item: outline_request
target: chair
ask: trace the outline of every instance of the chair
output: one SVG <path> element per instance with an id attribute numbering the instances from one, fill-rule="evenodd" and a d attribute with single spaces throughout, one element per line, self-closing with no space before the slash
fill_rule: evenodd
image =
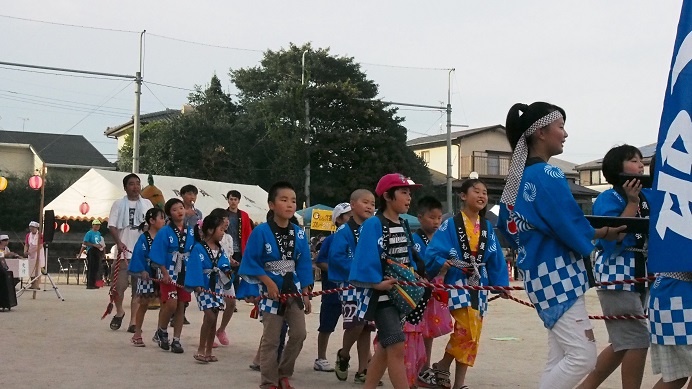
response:
<path id="1" fill-rule="evenodd" d="M 58 283 L 61 272 L 62 274 L 67 273 L 66 277 L 69 283 L 69 275 L 73 270 L 72 266 L 69 262 L 68 260 L 67 265 L 68 266 L 63 265 L 63 263 L 60 258 L 58 258 L 59 270 L 57 280 Z"/>

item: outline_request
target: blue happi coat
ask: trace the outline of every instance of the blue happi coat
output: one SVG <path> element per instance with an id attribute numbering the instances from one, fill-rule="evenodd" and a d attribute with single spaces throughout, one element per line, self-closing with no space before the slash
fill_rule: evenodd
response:
<path id="1" fill-rule="evenodd" d="M 421 258 L 425 259 L 426 252 L 427 246 L 425 242 L 421 236 L 417 233 L 412 233 L 413 239 L 413 247 L 418 253 Z"/>
<path id="2" fill-rule="evenodd" d="M 270 277 L 281 291 L 283 284 L 283 278 L 281 274 L 265 270 L 265 263 L 282 260 L 281 254 L 274 235 L 268 223 L 262 223 L 253 230 L 247 242 L 238 274 L 249 284 L 259 284 L 261 294 L 266 294 L 267 290 L 265 285 L 261 283 L 257 277 L 265 275 Z M 306 287 L 313 284 L 312 260 L 308 243 L 303 230 L 294 224 L 290 224 L 295 233 L 295 250 L 293 256 L 295 263 L 295 271 L 293 276 L 296 287 L 300 291 L 302 287 Z M 259 303 L 260 310 L 276 314 L 280 306 L 280 302 L 264 297 Z M 246 296 L 251 295 L 252 291 L 243 289 L 242 293 Z"/>
<path id="3" fill-rule="evenodd" d="M 328 263 L 330 280 L 334 281 L 339 287 L 344 288 L 351 286 L 348 281 L 353 260 L 357 244 L 353 232 L 349 223 L 343 223 L 332 236 L 334 236 L 329 249 L 329 256 Z M 362 288 L 355 288 L 343 290 L 339 294 L 340 301 L 355 301 L 360 293 L 362 293 Z"/>
<path id="4" fill-rule="evenodd" d="M 527 294 L 547 328 L 552 328 L 557 321 L 589 287 L 585 261 L 593 250 L 594 246 L 591 241 L 595 233 L 573 197 L 564 174 L 558 167 L 533 159 L 525 168 L 514 208 L 511 213 L 506 204 L 501 204 L 498 227 L 518 249 L 517 266 L 522 273 Z"/>
<path id="5" fill-rule="evenodd" d="M 156 235 L 151 246 L 150 259 L 157 264 L 165 266 L 168 269 L 169 275 L 174 283 L 177 282 L 178 274 L 174 271 L 175 267 L 173 260 L 173 254 L 179 252 L 179 244 L 177 235 L 171 227 L 167 223 Z M 195 241 L 193 228 L 188 228 L 180 232 L 186 234 L 186 238 L 184 250 L 185 255 L 188 255 Z"/>
<path id="6" fill-rule="evenodd" d="M 437 274 L 446 261 L 454 258 L 462 260 L 463 254 L 459 244 L 454 217 L 443 222 L 438 230 L 434 235 L 427 248 L 425 256 L 426 270 L 431 274 Z M 479 285 L 509 286 L 509 281 L 505 258 L 500 245 L 490 222 L 486 220 L 486 229 L 481 233 L 487 233 L 487 244 L 483 258 L 485 265 L 479 268 L 480 276 Z M 472 305 L 469 290 L 453 289 L 449 291 L 449 299 L 448 306 L 451 311 Z M 468 285 L 467 277 L 462 270 L 456 267 L 450 267 L 444 277 L 444 283 L 461 286 Z M 480 314 L 483 315 L 487 309 L 487 291 L 479 291 L 479 302 L 478 306 Z"/>
<path id="7" fill-rule="evenodd" d="M 356 299 L 358 306 L 358 316 L 363 319 L 368 308 L 370 301 L 374 294 L 374 290 L 372 286 L 379 283 L 384 280 L 384 276 L 381 259 L 382 254 L 386 246 L 382 232 L 382 224 L 378 217 L 369 217 L 360 228 L 359 237 L 349 275 L 349 282 L 357 287 Z M 409 249 L 408 257 L 409 261 L 408 265 L 415 267 L 415 263 Z"/>
<path id="8" fill-rule="evenodd" d="M 689 281 L 684 281 L 667 276 L 666 273 L 661 273 L 650 288 L 649 305 L 649 324 L 652 343 L 662 345 L 692 345 L 692 273 L 677 273 L 687 275 Z"/>
<path id="9" fill-rule="evenodd" d="M 635 278 L 635 253 L 630 251 L 625 251 L 625 249 L 636 245 L 636 239 L 635 234 L 629 232 L 621 242 L 609 241 L 600 238 L 595 245 L 601 250 L 597 256 L 594 268 L 595 277 L 597 282 L 607 282 L 618 281 Z M 593 215 L 604 216 L 619 217 L 622 213 L 627 205 L 627 199 L 625 199 L 612 188 L 603 192 L 599 195 L 594 203 L 593 210 Z M 599 286 L 603 289 L 633 291 L 635 290 L 635 284 L 622 284 L 618 285 Z M 645 188 L 642 192 L 645 196 L 648 191 Z"/>
<path id="10" fill-rule="evenodd" d="M 156 273 L 154 273 L 151 267 L 150 252 L 151 248 L 148 243 L 145 234 L 147 233 L 142 233 L 139 237 L 134 247 L 132 255 L 128 267 L 128 272 L 135 274 L 147 271 L 150 278 L 154 278 Z"/>
<path id="11" fill-rule="evenodd" d="M 219 276 L 217 274 L 217 285 L 209 285 L 210 278 L 210 274 L 204 270 L 212 269 L 212 261 L 203 245 L 197 242 L 192 248 L 187 263 L 185 281 L 186 288 L 191 288 L 202 287 L 203 289 L 212 290 L 218 293 L 223 293 L 224 289 L 221 285 Z M 226 272 L 230 271 L 230 262 L 223 249 L 216 266 L 221 272 Z"/>

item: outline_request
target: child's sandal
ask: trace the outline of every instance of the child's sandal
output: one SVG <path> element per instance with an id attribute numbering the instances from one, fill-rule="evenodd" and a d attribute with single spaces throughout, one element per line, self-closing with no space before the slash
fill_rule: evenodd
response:
<path id="1" fill-rule="evenodd" d="M 444 370 L 436 369 L 436 366 L 433 366 L 433 370 L 435 375 L 435 381 L 436 385 L 440 388 L 447 389 L 451 389 L 450 372 Z"/>
<path id="2" fill-rule="evenodd" d="M 218 358 L 214 355 L 207 355 L 206 358 L 208 362 L 218 362 Z"/>
<path id="3" fill-rule="evenodd" d="M 144 347 L 146 346 L 142 339 L 141 335 L 139 336 L 133 336 L 131 339 L 131 343 L 136 347 Z"/>
<path id="4" fill-rule="evenodd" d="M 207 358 L 207 357 L 202 354 L 194 354 L 193 357 L 196 361 L 203 364 L 207 364 L 209 362 Z"/>

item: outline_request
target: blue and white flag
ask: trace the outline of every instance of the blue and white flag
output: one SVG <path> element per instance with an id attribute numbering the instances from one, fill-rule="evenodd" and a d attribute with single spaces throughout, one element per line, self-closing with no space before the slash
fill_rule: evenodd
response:
<path id="1" fill-rule="evenodd" d="M 690 206 L 692 201 L 692 15 L 692 1 L 684 0 L 675 43 L 659 131 L 653 192 L 651 198 L 651 215 L 648 269 L 653 272 L 670 272 L 681 271 L 692 272 L 692 214 Z"/>

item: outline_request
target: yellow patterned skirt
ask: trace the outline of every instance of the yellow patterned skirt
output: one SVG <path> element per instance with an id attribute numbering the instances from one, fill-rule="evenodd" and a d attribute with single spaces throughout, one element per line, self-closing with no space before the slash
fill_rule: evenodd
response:
<path id="1" fill-rule="evenodd" d="M 479 311 L 469 307 L 465 307 L 451 311 L 451 314 L 454 319 L 454 329 L 451 335 L 445 351 L 454 357 L 457 362 L 470 366 L 473 366 L 476 358 L 482 329 L 482 317 Z"/>

